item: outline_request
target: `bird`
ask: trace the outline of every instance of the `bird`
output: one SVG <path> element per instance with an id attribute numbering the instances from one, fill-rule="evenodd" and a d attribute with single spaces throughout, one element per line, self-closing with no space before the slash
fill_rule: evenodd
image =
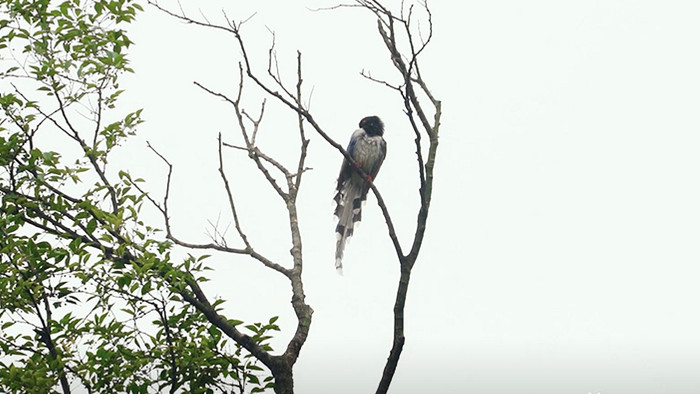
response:
<path id="1" fill-rule="evenodd" d="M 345 157 L 343 161 L 338 179 L 334 201 L 336 202 L 335 215 L 338 219 L 336 230 L 337 244 L 336 242 L 335 265 L 337 271 L 342 275 L 342 261 L 346 240 L 353 235 L 354 224 L 361 220 L 361 207 L 366 198 L 370 185 L 376 177 L 386 156 L 387 150 L 387 144 L 383 137 L 384 131 L 384 124 L 378 116 L 366 116 L 359 123 L 359 128 L 352 135 L 346 151 L 354 161 L 354 165 L 362 169 L 367 177 L 363 177 Z"/>

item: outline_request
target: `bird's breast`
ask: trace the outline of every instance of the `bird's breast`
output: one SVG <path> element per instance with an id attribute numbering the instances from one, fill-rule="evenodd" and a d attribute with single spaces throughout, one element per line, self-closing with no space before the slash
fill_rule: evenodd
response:
<path id="1" fill-rule="evenodd" d="M 373 167 L 376 162 L 382 159 L 382 147 L 383 140 L 381 136 L 364 136 L 358 140 L 355 147 L 355 152 L 354 159 L 362 166 L 363 170 L 368 171 Z"/>

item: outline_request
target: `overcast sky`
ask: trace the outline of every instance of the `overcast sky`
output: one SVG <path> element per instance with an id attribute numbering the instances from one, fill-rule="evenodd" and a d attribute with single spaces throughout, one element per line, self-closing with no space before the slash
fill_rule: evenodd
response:
<path id="1" fill-rule="evenodd" d="M 406 311 L 406 343 L 391 393 L 679 394 L 700 392 L 699 240 L 700 236 L 700 116 L 700 53 L 698 49 L 700 3 L 693 1 L 501 1 L 431 2 L 435 27 L 434 43 L 425 54 L 422 73 L 436 96 L 443 100 L 443 115 L 429 228 L 412 279 Z M 229 143 L 242 144 L 231 107 L 193 86 L 193 80 L 230 95 L 236 93 L 239 53 L 232 36 L 180 23 L 149 8 L 132 27 L 134 75 L 125 78 L 124 110 L 145 107 L 141 133 L 113 159 L 147 180 L 147 189 L 162 197 L 166 168 L 144 147 L 147 139 L 176 165 L 171 208 L 176 235 L 191 242 L 207 241 L 208 220 L 226 227 L 231 221 L 216 167 L 216 136 L 220 131 Z M 297 393 L 363 393 L 375 391 L 391 342 L 392 312 L 399 267 L 374 197 L 366 203 L 363 220 L 346 249 L 344 277 L 334 271 L 333 188 L 342 157 L 313 134 L 299 205 L 304 249 L 306 298 L 315 311 L 311 332 L 295 370 Z M 404 247 L 412 240 L 418 203 L 413 137 L 397 96 L 358 75 L 363 68 L 387 80 L 397 80 L 370 14 L 356 9 L 317 13 L 306 9 L 334 3 L 311 1 L 207 2 L 201 13 L 223 24 L 220 9 L 239 21 L 256 13 L 243 30 L 256 68 L 264 73 L 271 29 L 275 31 L 282 75 L 293 84 L 296 49 L 303 51 L 305 83 L 315 118 L 339 142 L 345 145 L 362 117 L 376 114 L 385 120 L 388 156 L 375 184 L 383 192 Z M 205 289 L 225 299 L 228 317 L 257 322 L 279 314 L 283 331 L 274 343 L 281 350 L 295 328 L 288 283 L 244 257 L 216 255 L 209 260 L 213 271 Z M 243 153 L 230 150 L 225 158 L 244 226 L 256 250 L 289 266 L 289 235 L 284 207 Z M 260 148 L 292 166 L 297 152 L 295 116 L 271 102 L 259 138 Z M 246 105 L 252 113 L 259 109 L 259 92 L 249 83 Z M 199 19 L 201 2 L 182 1 L 188 15 Z M 235 231 L 228 231 L 229 245 L 236 245 Z M 161 4 L 177 10 L 176 3 L 163 0 Z"/>

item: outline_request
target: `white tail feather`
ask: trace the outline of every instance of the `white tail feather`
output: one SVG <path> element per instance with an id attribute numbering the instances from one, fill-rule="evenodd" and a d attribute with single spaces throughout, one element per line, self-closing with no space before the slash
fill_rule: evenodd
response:
<path id="1" fill-rule="evenodd" d="M 338 218 L 338 224 L 336 228 L 337 241 L 335 259 L 335 266 L 338 272 L 342 274 L 342 261 L 344 249 L 348 238 L 352 236 L 355 222 L 355 218 L 360 216 L 361 208 L 357 208 L 353 209 L 354 201 L 361 198 L 361 189 L 352 182 L 347 182 L 344 189 L 341 193 L 338 203 L 340 209 L 336 211 Z"/>

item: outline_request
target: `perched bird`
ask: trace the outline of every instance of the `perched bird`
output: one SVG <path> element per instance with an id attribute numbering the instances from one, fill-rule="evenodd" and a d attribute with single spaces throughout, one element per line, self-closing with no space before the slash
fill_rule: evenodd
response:
<path id="1" fill-rule="evenodd" d="M 351 163 L 344 159 L 339 175 L 334 199 L 336 203 L 335 215 L 338 219 L 338 224 L 336 228 L 337 241 L 335 259 L 335 268 L 342 273 L 342 262 L 343 252 L 347 238 L 352 236 L 354 223 L 361 220 L 361 206 L 367 195 L 369 188 L 369 182 L 375 179 L 385 158 L 387 149 L 386 143 L 382 136 L 384 131 L 384 125 L 378 116 L 369 116 L 362 119 L 359 124 L 359 128 L 352 134 L 347 151 L 354 160 L 356 166 L 362 169 L 366 174 L 367 178 L 362 177 L 359 172 L 353 168 Z"/>

